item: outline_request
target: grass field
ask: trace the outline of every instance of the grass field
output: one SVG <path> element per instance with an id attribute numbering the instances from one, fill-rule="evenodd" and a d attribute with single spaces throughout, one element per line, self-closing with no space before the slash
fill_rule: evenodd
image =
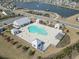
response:
<path id="1" fill-rule="evenodd" d="M 79 25 L 79 22 L 77 21 L 76 20 L 77 17 L 79 17 L 79 14 L 75 14 L 77 15 L 74 15 L 64 19 L 63 21 L 64 21 L 71 24 L 78 25 Z"/>
<path id="2" fill-rule="evenodd" d="M 36 59 L 38 55 L 39 57 L 40 54 L 42 53 L 40 53 L 33 48 L 32 49 L 31 45 L 23 40 L 22 40 L 19 38 L 13 36 L 6 32 L 5 31 L 5 36 L 7 34 L 9 36 L 15 40 L 13 41 L 18 41 L 19 43 L 15 45 L 14 45 L 10 42 L 9 42 L 6 40 L 1 36 L 0 37 L 0 55 L 8 58 L 9 59 L 27 59 L 25 58 L 30 59 Z M 30 47 L 27 51 L 23 52 L 22 46 L 23 47 L 24 46 L 29 46 Z M 29 55 L 30 50 L 35 50 L 35 54 L 33 55 Z M 21 48 L 17 48 L 18 44 L 19 46 L 21 43 L 22 47 Z"/>

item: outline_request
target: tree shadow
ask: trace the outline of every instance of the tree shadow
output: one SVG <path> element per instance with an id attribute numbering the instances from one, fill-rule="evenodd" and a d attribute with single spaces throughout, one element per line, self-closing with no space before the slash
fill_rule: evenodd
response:
<path id="1" fill-rule="evenodd" d="M 66 34 L 57 45 L 56 47 L 59 48 L 67 46 L 70 42 L 71 41 L 70 36 Z"/>

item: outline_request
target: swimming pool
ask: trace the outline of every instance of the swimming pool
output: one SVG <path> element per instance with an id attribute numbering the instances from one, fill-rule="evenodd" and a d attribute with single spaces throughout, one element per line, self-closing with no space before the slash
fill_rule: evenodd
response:
<path id="1" fill-rule="evenodd" d="M 36 33 L 42 35 L 47 35 L 48 34 L 46 30 L 42 27 L 40 27 L 36 25 L 32 25 L 28 27 L 29 32 L 34 33 Z"/>

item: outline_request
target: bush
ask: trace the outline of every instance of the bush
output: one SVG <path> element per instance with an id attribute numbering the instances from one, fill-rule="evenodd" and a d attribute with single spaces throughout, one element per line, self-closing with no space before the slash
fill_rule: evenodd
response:
<path id="1" fill-rule="evenodd" d="M 35 51 L 34 50 L 30 50 L 29 53 L 29 55 L 34 55 L 35 53 Z"/>
<path id="2" fill-rule="evenodd" d="M 78 34 L 79 36 L 79 32 L 75 32 Z"/>
<path id="3" fill-rule="evenodd" d="M 66 55 L 71 55 L 72 51 L 72 48 L 71 47 L 67 47 L 63 50 Z"/>
<path id="4" fill-rule="evenodd" d="M 15 45 L 19 42 L 17 41 L 12 43 L 14 44 L 12 45 Z"/>
<path id="5" fill-rule="evenodd" d="M 1 56 L 0 55 L 0 59 L 9 59 L 7 57 Z"/>
<path id="6" fill-rule="evenodd" d="M 42 57 L 41 56 L 37 56 L 37 59 L 42 59 Z"/>
<path id="7" fill-rule="evenodd" d="M 21 44 L 16 47 L 19 48 L 23 46 Z"/>

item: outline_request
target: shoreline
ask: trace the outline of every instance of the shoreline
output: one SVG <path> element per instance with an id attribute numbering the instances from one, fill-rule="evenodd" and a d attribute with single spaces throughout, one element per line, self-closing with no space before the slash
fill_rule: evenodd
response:
<path id="1" fill-rule="evenodd" d="M 68 6 L 61 6 L 59 7 L 66 8 L 76 10 L 78 10 L 79 12 L 79 8 L 71 8 Z"/>

